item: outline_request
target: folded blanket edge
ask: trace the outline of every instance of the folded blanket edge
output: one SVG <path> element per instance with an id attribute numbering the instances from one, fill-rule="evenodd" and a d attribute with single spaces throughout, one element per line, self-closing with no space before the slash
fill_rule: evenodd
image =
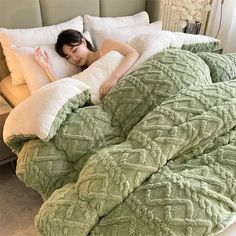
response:
<path id="1" fill-rule="evenodd" d="M 37 139 L 37 138 L 43 141 L 43 142 L 47 142 L 53 138 L 56 135 L 57 131 L 61 125 L 72 111 L 76 109 L 84 106 L 90 99 L 90 94 L 88 89 L 87 89 L 82 92 L 77 94 L 65 102 L 58 111 L 48 131 L 46 129 L 42 129 L 41 128 L 40 133 L 37 134 L 37 132 L 31 134 L 17 133 L 13 135 L 7 137 L 5 134 L 4 138 L 4 142 L 11 148 L 13 152 L 18 153 L 20 152 L 25 142 L 26 142 L 33 139 Z"/>

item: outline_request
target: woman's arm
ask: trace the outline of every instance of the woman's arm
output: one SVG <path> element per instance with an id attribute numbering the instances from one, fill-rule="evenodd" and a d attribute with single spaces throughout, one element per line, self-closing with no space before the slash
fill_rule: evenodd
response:
<path id="1" fill-rule="evenodd" d="M 49 78 L 52 82 L 58 79 L 57 76 L 53 70 L 51 62 L 48 54 L 45 50 L 42 52 L 41 48 L 37 48 L 35 51 L 35 59 L 40 66 L 44 69 L 47 74 Z"/>
<path id="2" fill-rule="evenodd" d="M 110 39 L 106 39 L 103 43 L 101 49 L 103 55 L 112 50 L 115 50 L 119 52 L 123 55 L 125 56 L 121 63 L 120 63 L 114 71 L 111 76 L 108 80 L 104 82 L 100 89 L 100 97 L 101 99 L 108 93 L 111 88 L 115 86 L 121 77 L 132 67 L 139 57 L 139 53 L 132 47 L 125 43 L 117 41 Z"/>

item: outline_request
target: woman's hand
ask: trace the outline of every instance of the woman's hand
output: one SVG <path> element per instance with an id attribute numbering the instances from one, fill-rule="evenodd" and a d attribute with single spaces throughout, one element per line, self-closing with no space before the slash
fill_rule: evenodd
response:
<path id="1" fill-rule="evenodd" d="M 57 75 L 55 73 L 53 70 L 52 65 L 48 54 L 44 49 L 42 52 L 41 48 L 37 48 L 34 53 L 35 59 L 40 66 L 44 69 L 48 76 L 51 81 L 54 81 L 58 79 Z"/>
<path id="2" fill-rule="evenodd" d="M 110 90 L 111 89 L 117 84 L 117 80 L 112 78 L 111 78 L 107 80 L 101 85 L 103 86 L 101 86 L 99 91 L 100 93 L 100 100 L 102 100 L 107 94 Z"/>
<path id="3" fill-rule="evenodd" d="M 52 69 L 52 65 L 48 54 L 44 49 L 42 52 L 42 50 L 40 47 L 36 49 L 34 54 L 35 58 L 35 59 L 40 66 L 47 71 L 49 70 L 50 72 Z"/>

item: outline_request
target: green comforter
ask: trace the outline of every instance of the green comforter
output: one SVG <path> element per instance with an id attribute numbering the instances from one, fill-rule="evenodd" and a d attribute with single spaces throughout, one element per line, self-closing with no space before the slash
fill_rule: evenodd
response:
<path id="1" fill-rule="evenodd" d="M 88 106 L 74 108 L 58 129 L 54 137 L 45 143 L 39 139 L 23 140 L 11 140 L 10 145 L 20 142 L 22 147 L 18 152 L 17 175 L 24 183 L 38 191 L 45 200 L 35 220 L 37 228 L 42 235 L 86 235 L 117 236 L 130 235 L 191 236 L 214 235 L 235 221 L 236 209 L 236 132 L 236 79 L 217 83 L 212 83 L 209 66 L 198 55 L 182 50 L 166 50 L 157 54 L 121 81 L 106 97 L 100 106 Z"/>

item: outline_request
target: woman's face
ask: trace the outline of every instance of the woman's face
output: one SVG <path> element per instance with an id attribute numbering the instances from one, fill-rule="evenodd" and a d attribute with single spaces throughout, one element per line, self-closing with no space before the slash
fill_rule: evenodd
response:
<path id="1" fill-rule="evenodd" d="M 81 44 L 67 45 L 63 45 L 63 51 L 66 56 L 65 57 L 69 62 L 75 65 L 80 66 L 84 66 L 86 62 L 88 51 L 85 40 L 83 40 Z"/>

